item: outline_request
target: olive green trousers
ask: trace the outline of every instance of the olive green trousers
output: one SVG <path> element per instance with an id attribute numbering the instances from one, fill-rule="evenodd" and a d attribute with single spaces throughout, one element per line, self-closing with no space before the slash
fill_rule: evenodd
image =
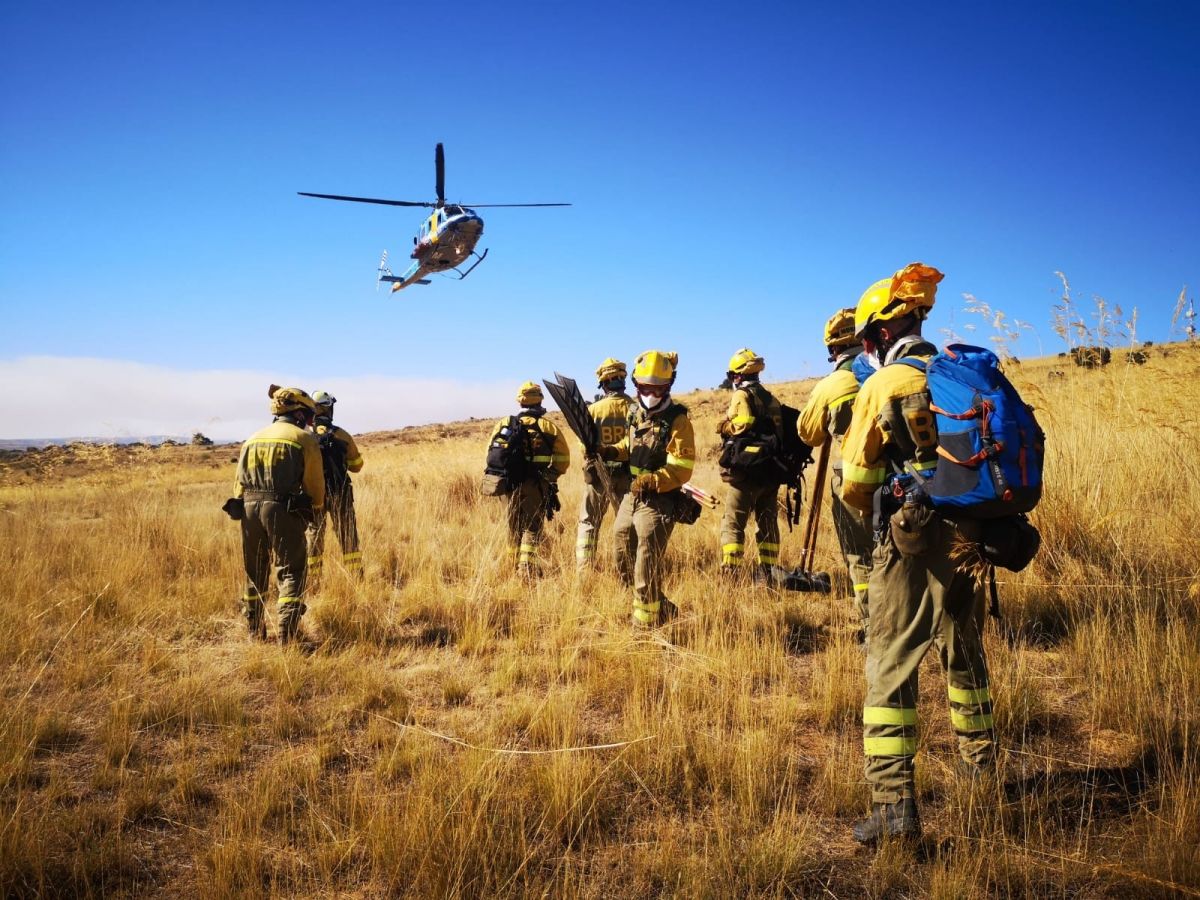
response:
<path id="1" fill-rule="evenodd" d="M 959 531 L 955 523 L 935 514 L 927 527 L 928 549 L 916 556 L 907 556 L 898 550 L 890 529 L 875 548 L 869 584 L 870 624 L 867 634 L 866 691 L 863 713 L 865 772 L 875 803 L 891 803 L 903 798 L 915 798 L 913 761 L 917 750 L 918 669 L 929 647 L 935 646 L 947 677 L 950 715 L 962 757 L 977 767 L 994 762 L 995 746 L 991 697 L 983 641 L 985 606 L 983 590 L 973 577 L 957 570 L 949 555 Z"/>

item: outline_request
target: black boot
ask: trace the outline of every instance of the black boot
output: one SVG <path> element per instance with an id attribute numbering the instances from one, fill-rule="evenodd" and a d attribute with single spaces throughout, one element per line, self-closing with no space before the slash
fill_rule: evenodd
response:
<path id="1" fill-rule="evenodd" d="M 855 840 L 863 844 L 874 844 L 882 838 L 909 837 L 917 837 L 922 832 L 915 799 L 906 798 L 894 803 L 873 805 L 871 816 L 855 823 L 852 829 Z"/>
<path id="2" fill-rule="evenodd" d="M 263 600 L 243 600 L 243 614 L 247 621 L 248 633 L 252 640 L 265 641 L 267 637 Z"/>

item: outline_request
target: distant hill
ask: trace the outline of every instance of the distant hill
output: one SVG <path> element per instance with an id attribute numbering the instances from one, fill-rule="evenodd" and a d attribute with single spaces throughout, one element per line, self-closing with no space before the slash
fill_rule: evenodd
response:
<path id="1" fill-rule="evenodd" d="M 139 443 L 156 445 L 172 441 L 179 443 L 190 443 L 190 437 L 175 435 L 151 435 L 146 436 L 112 437 L 80 437 L 0 439 L 0 450 L 8 451 L 34 448 L 39 449 L 49 446 L 65 446 L 76 443 L 104 445 L 109 444 L 125 445 Z"/>

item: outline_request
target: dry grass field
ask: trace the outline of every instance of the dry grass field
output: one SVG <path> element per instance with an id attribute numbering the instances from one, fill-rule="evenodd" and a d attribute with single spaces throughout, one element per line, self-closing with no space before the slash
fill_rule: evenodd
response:
<path id="1" fill-rule="evenodd" d="M 1200 412 L 1195 401 L 1200 351 L 1154 348 L 1149 363 L 1088 371 L 1054 357 L 1009 369 L 1048 432 L 1047 496 L 1034 515 L 1045 544 L 1028 571 L 1000 576 L 1004 620 L 989 622 L 987 638 L 1002 754 L 1002 785 L 980 790 L 958 780 L 942 675 L 932 654 L 922 678 L 919 784 L 927 837 L 916 851 L 866 852 L 851 841 L 848 825 L 869 805 L 861 767 L 862 662 L 826 516 L 818 564 L 839 574 L 834 597 L 717 586 L 719 513 L 675 531 L 667 587 L 683 618 L 661 634 L 630 630 L 630 601 L 611 573 L 611 519 L 601 535 L 604 569 L 588 579 L 574 576 L 574 524 L 582 487 L 578 466 L 563 479 L 563 514 L 549 527 L 544 580 L 528 587 L 505 569 L 502 505 L 476 494 L 489 422 L 460 423 L 364 437 L 365 472 L 355 480 L 367 572 L 356 584 L 333 565 L 304 622 L 320 646 L 312 653 L 247 642 L 238 610 L 241 574 L 237 528 L 218 509 L 231 488 L 236 448 L 78 448 L 5 457 L 0 477 L 0 894 L 7 896 L 426 896 L 737 897 L 1200 896 L 1200 575 Z M 700 449 L 696 482 L 720 493 L 713 429 L 726 397 L 701 391 L 679 398 L 692 407 Z M 784 563 L 797 559 L 800 530 L 784 537 Z M 786 401 L 801 402 L 810 384 L 781 386 Z"/>

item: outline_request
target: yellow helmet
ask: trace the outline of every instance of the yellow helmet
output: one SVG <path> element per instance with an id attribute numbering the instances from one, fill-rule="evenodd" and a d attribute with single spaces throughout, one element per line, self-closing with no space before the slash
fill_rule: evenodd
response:
<path id="1" fill-rule="evenodd" d="M 678 360 L 678 353 L 650 349 L 636 358 L 633 374 L 633 380 L 635 384 L 660 385 L 668 385 L 674 382 Z"/>
<path id="2" fill-rule="evenodd" d="M 517 402 L 522 406 L 533 406 L 541 404 L 544 398 L 541 387 L 532 381 L 528 381 L 520 386 L 517 396 Z"/>
<path id="3" fill-rule="evenodd" d="M 915 262 L 898 271 L 890 278 L 875 282 L 861 297 L 855 312 L 855 338 L 861 338 L 865 330 L 872 324 L 902 317 L 914 313 L 924 316 L 927 311 L 933 307 L 938 283 L 944 278 L 943 273 L 933 267 Z"/>
<path id="4" fill-rule="evenodd" d="M 612 357 L 605 359 L 596 370 L 596 374 L 597 378 L 600 383 L 615 379 L 625 379 L 627 376 L 627 371 L 626 364 Z"/>
<path id="5" fill-rule="evenodd" d="M 765 360 L 757 355 L 749 348 L 743 348 L 736 352 L 730 360 L 729 365 L 729 371 L 738 375 L 751 375 L 761 372 L 765 367 Z"/>
<path id="6" fill-rule="evenodd" d="M 332 415 L 333 407 L 336 402 L 336 398 L 324 391 L 317 391 L 312 394 L 312 399 L 316 408 L 319 413 L 323 411 L 327 415 Z"/>
<path id="7" fill-rule="evenodd" d="M 311 397 L 302 389 L 289 387 L 282 387 L 273 384 L 269 386 L 268 395 L 271 400 L 270 412 L 274 415 L 281 415 L 301 409 L 305 409 L 315 412 L 315 404 Z"/>
<path id="8" fill-rule="evenodd" d="M 855 317 L 856 311 L 854 307 L 848 307 L 839 310 L 826 322 L 824 333 L 824 341 L 826 346 L 830 348 L 842 348 L 858 343 L 855 333 Z"/>

